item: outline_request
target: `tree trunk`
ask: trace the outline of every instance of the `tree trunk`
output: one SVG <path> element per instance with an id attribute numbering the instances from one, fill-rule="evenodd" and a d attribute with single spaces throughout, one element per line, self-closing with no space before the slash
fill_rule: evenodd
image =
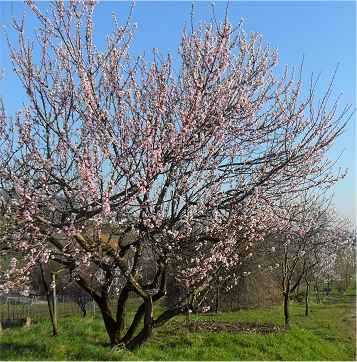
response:
<path id="1" fill-rule="evenodd" d="M 285 328 L 289 329 L 289 293 L 290 292 L 286 291 L 282 294 L 284 294 L 284 322 Z"/>
<path id="2" fill-rule="evenodd" d="M 96 301 L 101 311 L 107 333 L 109 337 L 111 346 L 119 345 L 118 344 L 123 342 L 123 334 L 125 327 L 126 304 L 129 296 L 129 288 L 124 287 L 119 296 L 117 301 L 116 314 L 114 319 L 109 303 L 108 297 L 103 296 Z"/>
<path id="3" fill-rule="evenodd" d="M 215 313 L 217 314 L 219 310 L 220 300 L 220 291 L 219 284 L 217 284 L 216 289 L 216 298 Z"/>
<path id="4" fill-rule="evenodd" d="M 309 310 L 309 283 L 306 283 L 305 298 L 305 316 L 308 316 Z"/>
<path id="5" fill-rule="evenodd" d="M 319 304 L 321 302 L 320 297 L 320 295 L 318 285 L 316 281 L 315 283 L 315 289 L 316 299 L 316 303 Z"/>
<path id="6" fill-rule="evenodd" d="M 140 346 L 147 340 L 151 337 L 153 328 L 153 303 L 152 298 L 153 297 L 149 296 L 144 299 L 144 308 L 145 312 L 144 319 L 144 324 L 143 328 L 139 333 L 139 334 L 126 344 L 126 348 L 130 350 L 134 350 Z"/>
<path id="7" fill-rule="evenodd" d="M 77 303 L 79 307 L 81 316 L 82 318 L 86 317 L 87 312 L 86 309 L 86 305 L 87 301 L 83 299 L 80 296 L 77 300 Z"/>
<path id="8" fill-rule="evenodd" d="M 124 287 L 118 299 L 117 303 L 116 320 L 120 331 L 121 336 L 126 326 L 125 327 L 126 308 L 126 304 L 129 297 L 129 289 L 128 287 Z"/>
<path id="9" fill-rule="evenodd" d="M 46 282 L 43 269 L 42 264 L 39 264 L 41 274 L 41 278 L 43 286 L 45 291 L 47 303 L 52 327 L 52 335 L 54 336 L 58 335 L 58 331 L 54 316 L 54 307 L 53 298 L 51 298 L 50 288 L 48 286 L 47 282 Z"/>
<path id="10" fill-rule="evenodd" d="M 102 315 L 106 331 L 109 337 L 111 346 L 113 347 L 121 342 L 121 335 L 120 326 L 113 317 L 112 314 L 109 304 L 107 299 L 102 299 L 98 304 L 99 307 Z"/>
<path id="11" fill-rule="evenodd" d="M 130 326 L 122 340 L 123 343 L 126 344 L 131 340 L 141 321 L 145 313 L 145 304 L 141 304 L 138 309 Z"/>
<path id="12" fill-rule="evenodd" d="M 168 310 L 160 315 L 155 321 L 153 318 L 153 301 L 157 300 L 161 297 L 161 293 L 153 297 L 149 295 L 145 297 L 143 303 L 139 306 L 132 322 L 125 335 L 122 336 L 124 331 L 123 314 L 120 313 L 125 311 L 125 304 L 127 300 L 124 297 L 123 303 L 118 303 L 122 300 L 120 296 L 118 302 L 117 318 L 113 319 L 112 312 L 106 299 L 96 300 L 102 314 L 106 330 L 110 340 L 111 346 L 113 347 L 119 344 L 124 344 L 127 349 L 132 351 L 138 348 L 150 338 L 154 327 L 160 326 L 175 316 L 183 313 L 188 310 L 188 306 L 184 306 Z M 140 325 L 141 320 L 144 319 L 144 325 L 141 331 L 134 337 L 135 333 Z"/>
<path id="13" fill-rule="evenodd" d="M 122 339 L 122 343 L 127 344 L 132 338 L 139 326 L 141 321 L 144 317 L 145 316 L 146 308 L 145 299 L 144 301 L 138 308 L 129 328 L 128 329 L 126 333 Z M 151 302 L 152 303 L 159 300 L 160 299 L 164 296 L 165 296 L 165 291 L 163 287 L 157 294 L 152 297 Z"/>

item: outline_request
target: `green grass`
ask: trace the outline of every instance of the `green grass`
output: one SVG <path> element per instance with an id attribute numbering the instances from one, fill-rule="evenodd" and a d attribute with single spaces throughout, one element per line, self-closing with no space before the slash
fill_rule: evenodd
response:
<path id="1" fill-rule="evenodd" d="M 264 335 L 253 333 L 205 332 L 191 333 L 184 329 L 177 328 L 179 322 L 183 321 L 184 317 L 179 317 L 155 332 L 151 340 L 140 349 L 132 353 L 122 349 L 111 350 L 108 345 L 102 321 L 98 318 L 94 320 L 90 318 L 68 317 L 60 320 L 60 336 L 50 337 L 51 326 L 48 321 L 42 320 L 30 329 L 17 328 L 5 330 L 0 338 L 0 360 L 355 360 L 355 291 L 350 291 L 342 296 L 331 296 L 322 304 L 312 304 L 310 316 L 304 317 L 304 305 L 291 304 L 291 327 L 290 331 Z M 191 318 L 210 319 L 227 321 L 283 323 L 282 309 L 280 305 L 275 307 L 244 310 L 232 313 L 223 313 L 216 316 L 194 316 Z"/>

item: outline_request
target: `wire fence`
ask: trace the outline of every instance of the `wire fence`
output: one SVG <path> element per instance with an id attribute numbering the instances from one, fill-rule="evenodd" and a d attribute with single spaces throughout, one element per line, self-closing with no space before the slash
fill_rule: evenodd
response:
<path id="1" fill-rule="evenodd" d="M 29 318 L 33 321 L 50 318 L 48 303 L 45 296 L 34 296 L 30 297 L 16 296 L 0 296 L 0 322 L 9 322 L 19 320 L 25 320 Z M 91 297 L 87 295 L 56 295 L 56 313 L 58 319 L 69 316 L 90 317 L 94 318 L 99 316 L 100 312 L 99 308 Z M 134 309 L 142 302 L 134 295 L 129 298 L 129 306 Z M 116 311 L 116 298 L 112 298 L 109 303 L 112 311 Z"/>
<path id="2" fill-rule="evenodd" d="M 0 321 L 19 320 L 28 318 L 28 317 L 34 320 L 49 318 L 49 312 L 48 303 L 45 297 L 28 297 L 13 296 L 9 297 L 0 297 Z M 68 295 L 59 295 L 57 298 L 57 318 L 76 315 L 84 317 L 89 314 L 94 315 L 99 311 L 91 297 L 76 297 Z"/>

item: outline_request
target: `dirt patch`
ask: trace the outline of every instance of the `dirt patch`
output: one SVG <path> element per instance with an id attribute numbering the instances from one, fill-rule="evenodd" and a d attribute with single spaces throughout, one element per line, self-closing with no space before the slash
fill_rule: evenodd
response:
<path id="1" fill-rule="evenodd" d="M 192 332 L 198 332 L 202 331 L 217 332 L 225 331 L 230 332 L 249 332 L 266 334 L 279 332 L 286 331 L 285 327 L 277 325 L 271 324 L 245 323 L 236 322 L 232 323 L 228 322 L 208 321 L 196 321 L 188 323 L 188 326 L 185 322 L 182 326 Z"/>

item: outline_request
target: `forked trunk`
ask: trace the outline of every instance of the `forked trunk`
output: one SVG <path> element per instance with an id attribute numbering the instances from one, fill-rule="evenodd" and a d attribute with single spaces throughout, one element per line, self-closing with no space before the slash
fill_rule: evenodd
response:
<path id="1" fill-rule="evenodd" d="M 145 313 L 145 305 L 143 304 L 141 304 L 137 311 L 131 324 L 122 340 L 122 343 L 126 344 L 131 340 L 139 326 L 140 323 Z"/>
<path id="2" fill-rule="evenodd" d="M 126 347 L 130 350 L 134 350 L 140 346 L 147 340 L 151 337 L 153 329 L 153 302 L 151 296 L 148 296 L 144 301 L 144 308 L 145 312 L 144 319 L 144 325 L 142 329 L 138 334 L 138 335 L 126 343 Z"/>
<path id="3" fill-rule="evenodd" d="M 145 299 L 143 304 L 139 307 L 132 322 L 125 335 L 124 334 L 124 325 L 125 307 L 126 301 L 119 301 L 118 304 L 117 318 L 114 319 L 107 300 L 101 300 L 98 304 L 101 311 L 106 331 L 110 341 L 111 346 L 113 347 L 119 344 L 124 344 L 128 350 L 133 350 L 142 345 L 145 341 L 151 337 L 153 328 L 153 304 L 151 296 Z M 144 325 L 141 331 L 135 336 L 134 335 L 138 328 L 143 317 L 144 317 Z"/>
<path id="4" fill-rule="evenodd" d="M 129 290 L 126 286 L 120 294 L 117 302 L 116 315 L 114 316 L 110 307 L 108 297 L 102 296 L 101 298 L 95 299 L 101 311 L 105 327 L 110 340 L 111 345 L 114 346 L 118 345 L 119 343 L 123 343 L 123 335 L 125 327 L 126 305 L 129 295 Z"/>
<path id="5" fill-rule="evenodd" d="M 186 305 L 167 310 L 160 315 L 154 321 L 153 314 L 153 302 L 158 300 L 165 295 L 162 291 L 153 296 L 148 294 L 142 295 L 143 303 L 139 306 L 133 319 L 125 334 L 125 327 L 124 323 L 125 317 L 125 308 L 128 298 L 128 290 L 124 289 L 119 297 L 118 302 L 116 316 L 114 317 L 107 298 L 97 298 L 96 301 L 101 311 L 105 327 L 110 340 L 111 346 L 113 347 L 119 344 L 123 344 L 129 350 L 134 350 L 139 347 L 151 337 L 154 327 L 160 326 L 175 316 L 184 313 L 189 309 Z M 137 333 L 137 332 L 143 320 L 143 326 L 141 330 Z"/>

